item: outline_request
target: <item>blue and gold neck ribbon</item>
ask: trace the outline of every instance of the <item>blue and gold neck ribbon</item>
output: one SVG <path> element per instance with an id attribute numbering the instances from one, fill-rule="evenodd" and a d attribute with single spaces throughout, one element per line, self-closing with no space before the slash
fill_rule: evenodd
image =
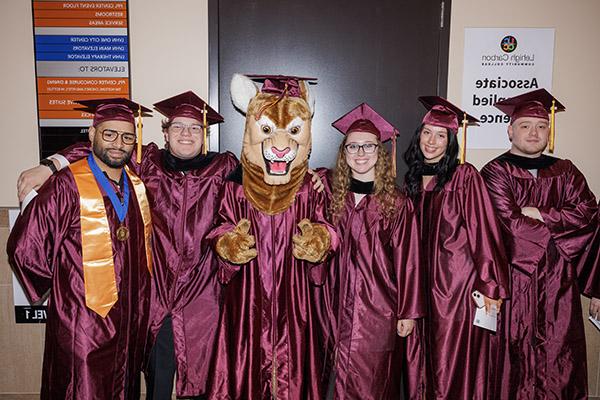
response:
<path id="1" fill-rule="evenodd" d="M 124 169 L 123 169 L 121 178 L 123 183 L 123 202 L 120 201 L 112 185 L 107 177 L 97 164 L 92 153 L 90 153 L 87 160 L 91 170 L 96 180 L 107 194 L 121 224 L 124 220 L 127 213 L 129 201 L 129 186 L 127 182 L 127 175 Z"/>
<path id="2" fill-rule="evenodd" d="M 69 165 L 74 178 L 80 197 L 80 214 L 82 255 L 86 306 L 104 318 L 109 312 L 118 299 L 118 292 L 114 267 L 114 260 L 111 233 L 103 198 L 91 165 L 86 158 Z M 138 177 L 128 171 L 126 172 L 132 182 L 144 224 L 147 265 L 149 272 L 152 268 L 151 247 L 151 218 L 144 185 Z M 111 186 L 109 193 L 114 192 Z M 109 180 L 102 174 L 107 181 Z"/>

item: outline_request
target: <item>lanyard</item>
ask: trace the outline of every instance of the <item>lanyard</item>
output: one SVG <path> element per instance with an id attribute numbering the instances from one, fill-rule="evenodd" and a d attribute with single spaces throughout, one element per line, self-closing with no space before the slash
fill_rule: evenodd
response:
<path id="1" fill-rule="evenodd" d="M 129 201 L 129 186 L 127 180 L 127 176 L 124 170 L 122 172 L 122 178 L 124 183 L 123 194 L 123 204 L 118 198 L 114 189 L 107 178 L 97 164 L 91 152 L 87 161 L 96 180 L 108 195 L 111 202 L 121 223 L 123 222 L 127 213 Z"/>

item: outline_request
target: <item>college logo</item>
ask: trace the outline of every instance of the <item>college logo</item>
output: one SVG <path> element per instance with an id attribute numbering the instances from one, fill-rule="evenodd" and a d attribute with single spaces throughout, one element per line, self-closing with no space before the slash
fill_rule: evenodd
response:
<path id="1" fill-rule="evenodd" d="M 500 45 L 502 50 L 506 53 L 510 53 L 514 51 L 517 47 L 517 42 L 516 37 L 508 35 L 510 36 L 505 36 L 501 41 Z"/>

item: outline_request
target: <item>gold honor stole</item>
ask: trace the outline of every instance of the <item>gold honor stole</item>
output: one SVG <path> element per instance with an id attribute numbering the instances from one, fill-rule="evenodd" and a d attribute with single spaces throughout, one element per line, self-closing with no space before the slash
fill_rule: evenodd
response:
<path id="1" fill-rule="evenodd" d="M 86 158 L 73 163 L 69 167 L 75 180 L 80 198 L 80 213 L 82 254 L 84 278 L 86 306 L 104 318 L 118 299 L 118 291 L 116 282 L 112 244 L 110 229 L 102 194 Z M 133 185 L 144 225 L 145 246 L 148 271 L 152 274 L 151 234 L 152 224 L 150 211 L 144 184 L 135 174 L 125 167 L 126 172 Z"/>

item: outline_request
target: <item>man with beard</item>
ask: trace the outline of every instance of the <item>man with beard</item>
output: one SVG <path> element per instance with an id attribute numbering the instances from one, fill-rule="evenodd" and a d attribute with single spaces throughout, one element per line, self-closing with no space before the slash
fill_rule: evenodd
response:
<path id="1" fill-rule="evenodd" d="M 80 101 L 94 112 L 93 126 L 89 128 L 89 138 L 92 143 L 92 153 L 54 176 L 46 183 L 17 220 L 8 240 L 9 260 L 31 301 L 38 304 L 50 290 L 42 380 L 41 399 L 139 399 L 141 371 L 147 351 L 152 279 L 151 235 L 152 223 L 144 185 L 138 177 L 124 167 L 130 158 L 136 141 L 134 113 L 150 111 L 126 99 Z"/>
<path id="2" fill-rule="evenodd" d="M 501 399 L 582 399 L 587 397 L 586 347 L 578 282 L 577 261 L 590 241 L 597 224 L 597 205 L 583 175 L 572 162 L 542 154 L 547 146 L 553 152 L 553 123 L 555 113 L 565 108 L 544 88 L 496 103 L 496 107 L 511 117 L 508 133 L 511 144 L 510 150 L 488 163 L 482 171 L 504 232 L 504 240 L 511 269 L 511 297 L 502 313 L 503 328 L 498 336 L 501 340 L 496 367 L 501 373 L 501 380 L 495 383 L 497 391 Z M 595 296 L 582 285 L 583 295 Z M 599 300 L 592 300 L 593 306 Z"/>
<path id="3" fill-rule="evenodd" d="M 225 179 L 239 163 L 231 152 L 220 153 L 208 151 L 206 128 L 210 125 L 222 122 L 223 118 L 191 90 L 155 103 L 155 108 L 166 117 L 162 124 L 166 149 L 160 149 L 154 142 L 144 147 L 140 164 L 132 160 L 129 165 L 140 177 L 148 188 L 148 197 L 152 213 L 154 233 L 154 273 L 157 300 L 152 304 L 152 332 L 156 339 L 150 357 L 146 379 L 147 398 L 157 400 L 171 399 L 174 377 L 177 373 L 177 395 L 181 397 L 203 398 L 219 315 L 219 285 L 216 279 L 216 260 L 209 248 L 201 246 L 202 239 L 213 225 L 213 221 L 219 206 L 218 195 Z M 88 155 L 89 143 L 79 143 L 50 157 L 62 166 Z M 22 174 L 19 184 L 20 197 L 41 179 L 45 179 L 51 171 L 44 166 L 39 166 Z"/>

